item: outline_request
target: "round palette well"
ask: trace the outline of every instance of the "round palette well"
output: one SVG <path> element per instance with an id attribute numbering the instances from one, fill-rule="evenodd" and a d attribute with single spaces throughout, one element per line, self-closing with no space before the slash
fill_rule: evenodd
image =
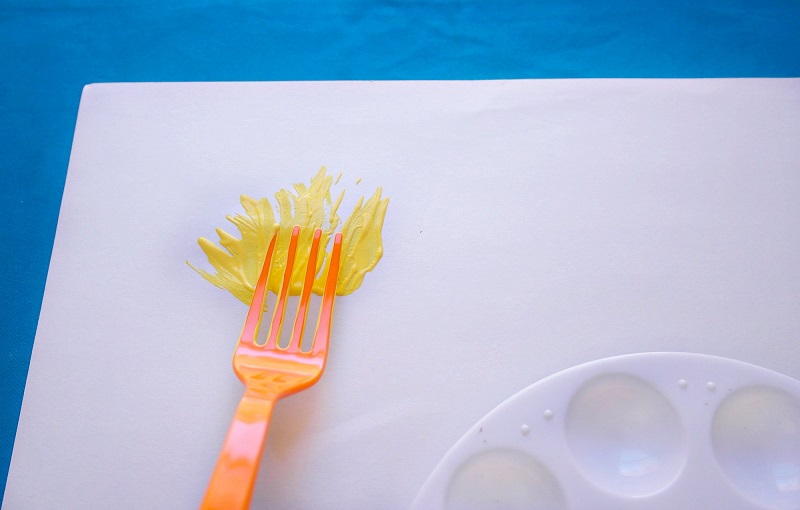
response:
<path id="1" fill-rule="evenodd" d="M 478 422 L 447 453 L 418 493 L 411 510 L 594 510 L 657 509 L 800 510 L 800 381 L 750 364 L 713 356 L 685 353 L 642 353 L 603 359 L 569 369 L 537 382 L 508 399 Z"/>

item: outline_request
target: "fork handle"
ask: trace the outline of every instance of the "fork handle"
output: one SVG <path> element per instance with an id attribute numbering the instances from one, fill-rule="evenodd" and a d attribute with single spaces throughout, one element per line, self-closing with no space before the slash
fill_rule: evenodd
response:
<path id="1" fill-rule="evenodd" d="M 248 509 L 266 438 L 271 414 L 275 401 L 246 392 L 238 406 L 200 508 L 202 510 L 244 510 Z"/>

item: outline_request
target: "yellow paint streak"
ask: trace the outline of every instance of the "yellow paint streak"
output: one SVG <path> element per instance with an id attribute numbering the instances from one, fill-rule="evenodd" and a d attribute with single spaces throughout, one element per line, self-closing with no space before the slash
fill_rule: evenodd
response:
<path id="1" fill-rule="evenodd" d="M 293 226 L 299 225 L 301 230 L 289 292 L 294 295 L 300 294 L 314 231 L 317 227 L 323 229 L 321 245 L 325 247 L 341 223 L 338 211 L 344 195 L 344 190 L 333 200 L 331 193 L 333 177 L 326 174 L 326 170 L 323 166 L 308 185 L 296 183 L 291 190 L 282 189 L 275 194 L 276 210 L 267 198 L 254 199 L 243 194 L 240 199 L 245 213 L 225 217 L 239 230 L 239 238 L 220 228 L 216 230 L 219 240 L 217 244 L 204 237 L 198 238 L 198 243 L 216 272 L 212 273 L 188 264 L 204 278 L 216 286 L 227 290 L 246 305 L 250 303 L 269 242 L 277 230 L 278 238 L 268 284 L 269 291 L 279 292 L 286 264 L 289 240 Z M 369 199 L 360 198 L 349 217 L 343 223 L 340 230 L 343 234 L 342 259 L 337 286 L 337 295 L 347 295 L 359 288 L 366 274 L 376 266 L 383 253 L 381 234 L 389 199 L 381 196 L 382 191 L 379 187 Z M 330 252 L 328 248 L 317 261 L 317 276 L 312 290 L 320 295 L 324 288 L 324 280 L 330 261 Z"/>

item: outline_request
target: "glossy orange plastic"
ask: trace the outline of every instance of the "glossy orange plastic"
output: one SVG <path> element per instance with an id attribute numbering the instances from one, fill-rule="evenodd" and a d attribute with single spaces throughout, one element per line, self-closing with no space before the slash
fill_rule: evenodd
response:
<path id="1" fill-rule="evenodd" d="M 335 235 L 316 331 L 309 351 L 300 350 L 315 275 L 322 230 L 315 231 L 301 295 L 290 341 L 286 347 L 280 347 L 278 343 L 286 309 L 290 281 L 300 229 L 295 227 L 290 241 L 282 286 L 275 307 L 268 338 L 264 345 L 257 344 L 256 340 L 266 297 L 266 286 L 275 249 L 277 234 L 271 240 L 239 341 L 233 359 L 234 370 L 246 388 L 231 425 L 201 506 L 201 510 L 242 510 L 248 508 L 266 439 L 271 412 L 276 401 L 311 386 L 320 378 L 325 366 L 340 260 L 342 233 Z"/>

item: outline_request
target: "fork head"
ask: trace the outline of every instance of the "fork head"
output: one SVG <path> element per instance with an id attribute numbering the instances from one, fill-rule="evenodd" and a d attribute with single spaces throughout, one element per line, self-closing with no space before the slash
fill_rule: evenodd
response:
<path id="1" fill-rule="evenodd" d="M 275 400 L 308 388 L 320 378 L 325 366 L 340 260 L 342 233 L 335 234 L 317 325 L 310 350 L 302 350 L 302 344 L 309 308 L 312 289 L 317 270 L 317 263 L 323 230 L 318 229 L 314 232 L 302 289 L 289 343 L 284 348 L 278 344 L 284 322 L 292 273 L 301 227 L 295 226 L 291 235 L 282 283 L 270 322 L 270 329 L 266 342 L 260 346 L 256 341 L 262 318 L 268 282 L 278 234 L 274 235 L 269 245 L 246 319 L 233 359 L 234 371 L 246 387 L 246 392 L 254 396 Z"/>

